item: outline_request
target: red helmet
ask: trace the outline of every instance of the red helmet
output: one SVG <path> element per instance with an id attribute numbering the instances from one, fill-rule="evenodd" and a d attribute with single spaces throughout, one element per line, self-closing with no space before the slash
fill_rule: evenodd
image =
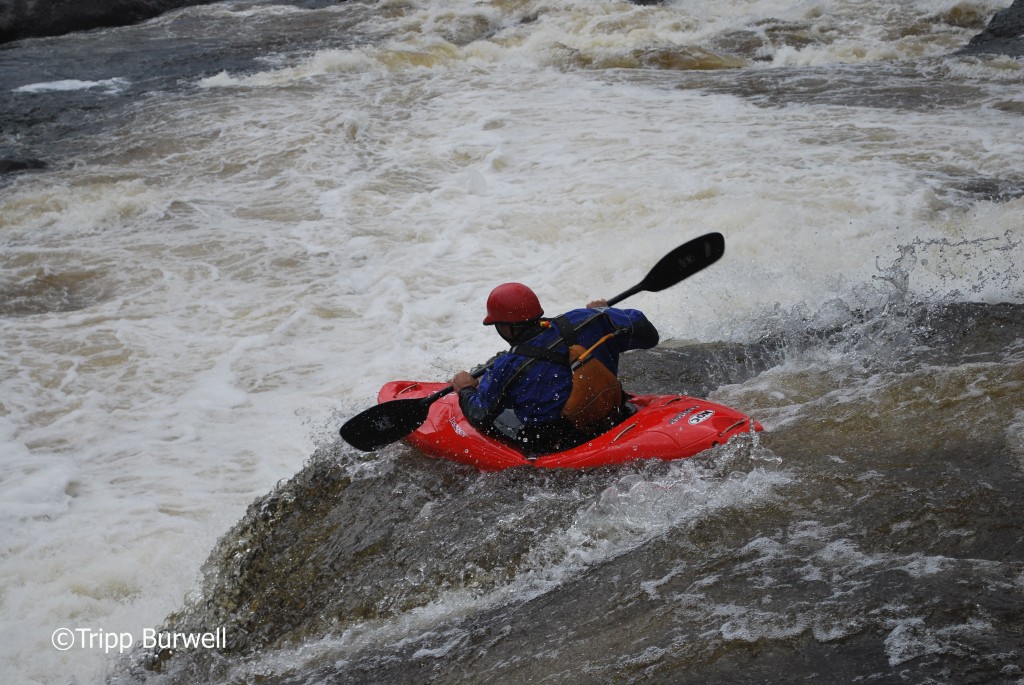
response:
<path id="1" fill-rule="evenodd" d="M 531 321 L 542 316 L 544 312 L 536 295 L 529 287 L 519 283 L 506 283 L 496 287 L 490 294 L 487 300 L 487 315 L 483 322 L 484 326 L 502 323 L 521 323 Z"/>

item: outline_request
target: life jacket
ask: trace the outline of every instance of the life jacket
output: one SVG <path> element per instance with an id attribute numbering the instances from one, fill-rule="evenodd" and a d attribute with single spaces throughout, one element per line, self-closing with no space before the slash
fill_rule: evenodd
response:
<path id="1" fill-rule="evenodd" d="M 606 315 L 602 313 L 591 317 L 582 322 L 578 328 L 574 327 L 564 315 L 550 320 L 559 332 L 560 338 L 552 343 L 551 348 L 564 341 L 568 353 L 558 353 L 549 348 L 532 347 L 526 344 L 517 345 L 509 351 L 531 358 L 516 372 L 515 377 L 537 358 L 569 366 L 572 374 L 572 390 L 562 409 L 562 416 L 582 433 L 593 433 L 623 402 L 622 386 L 615 374 L 602 362 L 591 354 L 595 349 L 617 335 L 620 331 L 606 335 L 589 348 L 580 345 L 577 333 L 597 318 Z"/>

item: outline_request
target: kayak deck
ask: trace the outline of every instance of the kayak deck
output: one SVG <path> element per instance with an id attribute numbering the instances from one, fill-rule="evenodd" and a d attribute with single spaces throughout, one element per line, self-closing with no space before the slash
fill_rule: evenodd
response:
<path id="1" fill-rule="evenodd" d="M 610 430 L 574 448 L 529 459 L 509 444 L 481 433 L 472 426 L 461 412 L 456 395 L 450 394 L 434 402 L 423 425 L 405 438 L 407 442 L 428 455 L 466 464 L 481 470 L 491 471 L 520 466 L 547 468 L 585 468 L 612 465 L 638 459 L 673 460 L 687 458 L 727 442 L 737 434 L 764 430 L 758 422 L 731 408 L 707 400 L 681 395 L 631 395 L 630 403 L 637 407 L 636 413 Z M 408 381 L 393 381 L 384 385 L 378 396 L 378 402 L 424 397 L 445 387 L 443 383 Z"/>

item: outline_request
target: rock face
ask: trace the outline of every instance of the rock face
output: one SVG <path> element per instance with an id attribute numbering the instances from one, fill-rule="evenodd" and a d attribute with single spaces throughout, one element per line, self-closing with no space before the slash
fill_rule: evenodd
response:
<path id="1" fill-rule="evenodd" d="M 40 160 L 34 159 L 22 159 L 0 158 L 0 175 L 4 174 L 30 170 L 37 170 L 46 168 L 46 163 Z"/>
<path id="2" fill-rule="evenodd" d="M 0 0 L 0 43 L 22 38 L 55 35 L 107 26 L 125 25 L 145 20 L 159 15 L 167 11 L 193 5 L 207 4 L 215 0 Z"/>
<path id="3" fill-rule="evenodd" d="M 996 13 L 990 21 L 987 27 L 970 41 L 964 52 L 971 53 L 991 53 L 1006 54 L 1012 56 L 1024 56 L 1024 0 L 1014 0 L 1013 4 L 1009 7 Z"/>

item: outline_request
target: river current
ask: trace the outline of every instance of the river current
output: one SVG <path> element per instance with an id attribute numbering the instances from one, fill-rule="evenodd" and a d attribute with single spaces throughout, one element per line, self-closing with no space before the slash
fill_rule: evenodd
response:
<path id="1" fill-rule="evenodd" d="M 348 683 L 1020 682 L 1024 676 L 1024 277 L 1024 64 L 1019 57 L 960 51 L 1007 2 L 876 1 L 578 2 L 248 2 L 185 8 L 141 24 L 0 46 L 0 158 L 26 162 L 0 180 L 0 680 L 13 683 L 174 682 Z M 501 349 L 494 332 L 479 325 L 486 293 L 503 280 L 530 283 L 552 314 L 629 288 L 671 247 L 711 230 L 726 235 L 724 259 L 674 289 L 630 297 L 662 331 L 663 345 L 623 361 L 627 389 L 703 395 L 755 416 L 766 430 L 682 463 L 641 463 L 589 472 L 483 474 L 425 457 L 400 444 L 362 455 L 337 440 L 338 425 L 374 402 L 379 385 L 396 378 L 443 380 Z M 167 634 L 226 636 L 226 645 L 165 651 L 138 644 L 155 627 Z"/>

